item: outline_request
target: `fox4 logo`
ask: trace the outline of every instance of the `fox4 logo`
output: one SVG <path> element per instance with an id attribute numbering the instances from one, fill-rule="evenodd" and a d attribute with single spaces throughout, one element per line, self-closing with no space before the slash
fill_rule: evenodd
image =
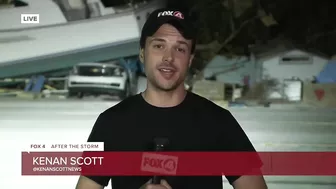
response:
<path id="1" fill-rule="evenodd" d="M 163 16 L 172 16 L 176 17 L 180 19 L 184 19 L 184 15 L 179 11 L 162 11 L 164 12 L 159 12 L 158 15 L 158 17 Z"/>
<path id="2" fill-rule="evenodd" d="M 172 175 L 176 175 L 176 173 L 178 162 L 178 157 L 174 156 L 164 155 L 152 153 L 144 153 L 142 157 L 141 168 L 142 171 L 146 171 L 154 173 Z"/>

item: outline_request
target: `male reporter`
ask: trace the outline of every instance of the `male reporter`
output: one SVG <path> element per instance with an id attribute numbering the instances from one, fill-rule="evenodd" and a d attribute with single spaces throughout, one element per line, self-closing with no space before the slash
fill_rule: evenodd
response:
<path id="1" fill-rule="evenodd" d="M 218 106 L 206 99 L 193 93 L 186 91 L 184 84 L 188 70 L 191 65 L 195 52 L 196 34 L 195 29 L 190 22 L 190 18 L 180 10 L 172 9 L 160 9 L 153 12 L 148 18 L 141 33 L 139 58 L 144 65 L 147 78 L 147 86 L 145 91 L 124 100 L 100 114 L 87 141 L 92 142 L 105 142 L 105 151 L 145 151 L 152 150 L 152 145 L 148 143 L 156 137 L 164 137 L 169 138 L 170 143 L 168 151 L 210 151 L 227 152 L 256 151 L 241 127 L 229 111 Z M 78 180 L 77 189 L 103 189 L 111 179 L 113 189 L 136 189 L 140 188 L 153 189 L 178 189 L 195 188 L 223 189 L 222 176 L 193 176 L 183 177 L 175 176 L 165 177 L 158 186 L 147 182 L 152 177 L 140 176 L 116 176 L 110 177 L 102 176 L 83 176 Z M 235 176 L 226 176 L 230 184 L 236 189 L 267 189 L 263 176 L 249 176 L 242 174 Z M 247 169 L 260 168 L 252 166 Z"/>

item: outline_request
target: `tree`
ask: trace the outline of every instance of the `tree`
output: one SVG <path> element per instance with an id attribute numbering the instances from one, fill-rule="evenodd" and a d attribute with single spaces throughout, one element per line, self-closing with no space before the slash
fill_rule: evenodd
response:
<path id="1" fill-rule="evenodd" d="M 219 54 L 227 56 L 245 55 L 248 54 L 248 46 L 255 43 L 261 38 L 266 36 L 259 30 L 267 30 L 268 27 L 277 23 L 272 16 L 267 14 L 261 7 L 259 1 L 255 0 L 206 0 L 208 1 L 200 0 L 186 0 L 183 5 L 179 2 L 170 2 L 169 6 L 181 6 L 184 8 L 189 7 L 188 11 L 194 18 L 199 34 L 199 40 L 196 49 L 197 49 L 196 60 L 193 68 L 197 70 L 198 75 L 196 78 L 202 77 L 202 73 L 201 71 L 208 62 L 215 56 Z"/>
<path id="2" fill-rule="evenodd" d="M 334 45 L 336 38 L 336 12 L 331 9 L 336 6 L 336 1 L 329 1 L 323 0 L 319 1 L 309 0 L 224 0 L 168 0 L 168 7 L 178 7 L 187 10 L 194 18 L 194 23 L 197 27 L 198 31 L 198 36 L 196 60 L 194 66 L 198 71 L 202 70 L 206 63 L 210 61 L 215 55 L 233 56 L 250 55 L 250 46 L 255 46 L 265 44 L 270 40 L 280 37 L 292 42 L 308 48 L 312 47 L 329 55 L 334 53 Z M 125 0 L 113 1 L 116 3 L 126 2 Z M 132 0 L 132 2 L 139 1 L 143 0 Z"/>
<path id="3" fill-rule="evenodd" d="M 189 7 L 191 14 L 196 13 L 195 22 L 199 30 L 199 39 L 197 47 L 198 51 L 196 65 L 197 69 L 201 70 L 207 62 L 215 56 L 219 54 L 227 56 L 245 55 L 249 55 L 251 46 L 256 46 L 266 44 L 273 39 L 283 39 L 301 47 L 318 51 L 330 56 L 335 53 L 334 46 L 336 39 L 336 13 L 333 9 L 336 5 L 336 1 L 331 1 L 323 0 L 319 1 L 309 0 L 299 0 L 295 1 L 289 0 L 209 0 L 186 0 L 182 7 Z M 174 5 L 179 5 L 181 2 L 177 1 Z"/>
<path id="4" fill-rule="evenodd" d="M 286 0 L 262 0 L 262 4 L 266 11 L 272 13 L 279 22 L 279 32 L 287 39 L 306 48 L 313 49 L 321 52 L 329 56 L 333 55 L 335 53 L 334 49 L 334 45 L 336 41 L 336 12 L 333 10 L 336 5 L 336 1 L 324 0 L 317 1 L 315 0 L 298 0 L 294 1 Z"/>

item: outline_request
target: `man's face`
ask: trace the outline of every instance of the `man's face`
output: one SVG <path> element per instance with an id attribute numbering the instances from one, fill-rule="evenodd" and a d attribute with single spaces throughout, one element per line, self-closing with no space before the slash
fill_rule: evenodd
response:
<path id="1" fill-rule="evenodd" d="M 192 42 L 191 40 L 186 40 L 179 32 L 176 28 L 167 24 L 163 24 L 153 36 L 147 38 L 145 48 L 141 50 L 140 55 L 140 59 L 145 65 L 145 70 L 149 84 L 156 89 L 167 91 L 171 91 L 179 87 L 184 87 L 184 81 L 193 58 L 193 55 L 191 54 Z"/>

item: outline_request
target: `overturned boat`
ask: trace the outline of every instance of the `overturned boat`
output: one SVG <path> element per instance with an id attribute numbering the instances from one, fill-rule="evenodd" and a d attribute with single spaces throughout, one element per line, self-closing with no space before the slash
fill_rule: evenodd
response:
<path id="1" fill-rule="evenodd" d="M 140 31 L 148 15 L 157 8 L 165 6 L 165 1 L 157 0 L 139 4 L 127 5 L 119 7 L 105 7 L 101 1 L 97 0 L 90 0 L 86 1 L 76 0 L 25 0 L 10 4 L 2 5 L 0 9 L 0 51 L 2 52 L 0 58 L 0 78 L 28 76 L 34 74 L 69 69 L 74 65 L 80 62 L 92 62 L 103 61 L 125 57 L 137 56 L 139 48 L 138 42 L 140 37 Z M 39 14 L 38 23 L 23 24 L 21 18 L 22 14 Z"/>

